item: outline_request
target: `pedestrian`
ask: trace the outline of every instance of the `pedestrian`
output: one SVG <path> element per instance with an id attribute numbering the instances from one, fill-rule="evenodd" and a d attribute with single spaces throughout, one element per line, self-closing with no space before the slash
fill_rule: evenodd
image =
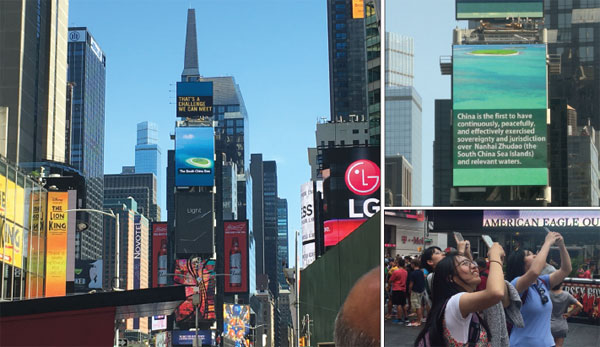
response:
<path id="1" fill-rule="evenodd" d="M 393 260 L 390 262 L 389 269 L 387 270 L 385 282 L 386 280 L 386 291 L 388 294 L 387 309 L 388 307 L 387 313 L 385 317 L 385 319 L 391 319 L 392 317 L 393 305 L 392 291 L 390 279 L 392 274 L 398 269 L 397 262 L 397 260 Z"/>
<path id="2" fill-rule="evenodd" d="M 562 290 L 562 282 L 557 285 L 558 286 L 553 287 L 550 293 L 550 298 L 552 302 L 551 331 L 556 347 L 562 347 L 568 332 L 568 324 L 566 319 L 570 317 L 578 314 L 581 309 L 583 309 L 583 305 L 578 301 L 569 293 Z M 577 305 L 574 309 L 570 311 L 567 310 L 572 305 Z"/>
<path id="3" fill-rule="evenodd" d="M 396 307 L 396 319 L 392 321 L 395 323 L 404 323 L 407 317 L 406 307 L 406 281 L 408 274 L 404 268 L 404 261 L 402 258 L 398 258 L 398 267 L 391 275 L 388 282 L 391 288 L 392 305 Z M 391 309 L 387 312 L 391 315 Z"/>
<path id="4" fill-rule="evenodd" d="M 490 271 L 487 286 L 485 290 L 477 292 L 475 290 L 480 281 L 477 264 L 466 257 L 457 253 L 450 253 L 436 265 L 432 288 L 433 296 L 432 308 L 425 325 L 415 342 L 415 346 L 488 346 L 490 339 L 489 328 L 486 322 L 480 317 L 479 312 L 501 301 L 504 296 L 505 285 L 502 269 L 502 260 L 504 256 L 504 250 L 498 243 L 494 243 L 487 254 L 490 260 Z"/>
<path id="5" fill-rule="evenodd" d="M 593 277 L 593 275 L 596 269 L 596 265 L 595 263 L 591 263 L 588 268 L 584 273 L 583 278 L 592 279 Z"/>
<path id="6" fill-rule="evenodd" d="M 425 290 L 425 278 L 422 271 L 420 269 L 420 263 L 418 259 L 413 259 L 411 265 L 414 270 L 409 274 L 409 284 L 408 293 L 410 293 L 410 297 L 411 307 L 416 310 L 417 317 L 415 321 L 408 323 L 407 322 L 407 326 L 416 327 L 420 326 L 423 320 L 423 315 L 422 302 Z"/>
<path id="7" fill-rule="evenodd" d="M 562 237 L 558 232 L 548 232 L 543 245 L 537 255 L 527 250 L 519 250 L 512 253 L 508 258 L 507 275 L 508 279 L 521 296 L 522 303 L 521 312 L 525 324 L 524 328 L 513 327 L 510 336 L 510 346 L 537 346 L 542 347 L 555 346 L 550 329 L 550 321 L 552 309 L 552 303 L 548 296 L 550 289 L 562 281 L 571 271 L 571 262 Z M 555 244 L 559 245 L 561 268 L 549 275 L 540 275 L 545 266 L 550 247 Z"/>

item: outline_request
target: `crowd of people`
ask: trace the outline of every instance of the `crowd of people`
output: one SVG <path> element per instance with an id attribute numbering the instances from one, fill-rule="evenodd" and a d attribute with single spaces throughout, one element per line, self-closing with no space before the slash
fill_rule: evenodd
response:
<path id="1" fill-rule="evenodd" d="M 473 259 L 468 241 L 457 240 L 457 248 L 443 250 L 435 246 L 427 248 L 420 256 L 386 258 L 385 278 L 386 288 L 386 318 L 397 324 L 401 324 L 422 329 L 413 345 L 422 347 L 435 346 L 562 346 L 568 331 L 566 318 L 577 313 L 583 306 L 570 294 L 562 289 L 563 280 L 572 272 L 571 260 L 562 236 L 555 232 L 548 232 L 542 246 L 537 253 L 524 249 L 509 250 L 509 255 L 500 244 L 495 243 L 490 247 L 486 258 Z M 560 255 L 560 266 L 553 267 L 546 263 L 551 246 L 558 247 Z"/>

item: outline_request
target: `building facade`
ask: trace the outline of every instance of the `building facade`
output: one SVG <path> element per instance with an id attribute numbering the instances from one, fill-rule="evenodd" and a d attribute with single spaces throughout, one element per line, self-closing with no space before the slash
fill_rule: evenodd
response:
<path id="1" fill-rule="evenodd" d="M 3 77 L 0 81 L 0 106 L 8 108 L 8 117 L 0 121 L 4 128 L 0 130 L 0 145 L 8 160 L 15 163 L 28 162 L 38 162 L 46 160 L 64 163 L 67 159 L 65 153 L 66 145 L 67 67 L 68 10 L 69 4 L 67 0 L 50 0 L 48 1 L 1 1 L 0 8 L 3 18 L 0 24 L 0 35 L 3 39 L 0 54 L 0 73 Z"/>
<path id="2" fill-rule="evenodd" d="M 288 260 L 288 208 L 287 199 L 278 198 L 277 213 L 278 237 L 278 247 L 277 245 L 278 253 L 278 281 L 281 288 L 285 289 L 289 288 L 284 274 L 283 269 L 289 267 Z"/>
<path id="3" fill-rule="evenodd" d="M 104 175 L 104 196 L 105 200 L 118 199 L 124 200 L 130 197 L 134 198 L 137 203 L 137 211 L 141 214 L 145 216 L 151 221 L 160 221 L 161 215 L 157 203 L 157 182 L 156 177 L 153 173 L 137 174 L 110 174 Z"/>
<path id="4" fill-rule="evenodd" d="M 146 121 L 137 124 L 137 142 L 135 148 L 135 173 L 153 173 L 157 179 L 157 200 L 161 201 L 160 196 L 162 180 L 162 171 L 161 167 L 162 153 L 161 149 L 158 145 L 158 129 L 156 123 Z"/>
<path id="5" fill-rule="evenodd" d="M 102 211 L 104 187 L 104 145 L 105 123 L 106 58 L 97 42 L 85 27 L 69 28 L 68 59 L 68 81 L 72 86 L 72 91 L 70 95 L 70 135 L 67 151 L 70 164 L 82 173 L 86 180 L 86 192 L 83 207 Z M 89 217 L 89 226 L 86 232 L 77 234 L 77 246 L 76 253 L 79 259 L 100 259 L 102 255 L 103 221 L 101 215 L 92 213 Z"/>

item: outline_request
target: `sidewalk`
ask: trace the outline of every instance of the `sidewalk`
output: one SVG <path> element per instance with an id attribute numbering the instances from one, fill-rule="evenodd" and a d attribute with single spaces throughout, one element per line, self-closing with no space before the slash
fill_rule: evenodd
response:
<path id="1" fill-rule="evenodd" d="M 600 326 L 574 323 L 569 323 L 569 332 L 564 344 L 564 347 L 600 347 Z M 407 327 L 403 325 L 392 323 L 391 320 L 386 320 L 384 324 L 384 347 L 396 347 L 413 346 L 414 342 L 422 327 Z"/>

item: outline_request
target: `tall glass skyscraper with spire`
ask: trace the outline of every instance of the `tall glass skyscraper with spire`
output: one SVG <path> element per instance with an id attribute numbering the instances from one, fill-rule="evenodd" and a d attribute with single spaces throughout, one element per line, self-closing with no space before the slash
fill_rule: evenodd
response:
<path id="1" fill-rule="evenodd" d="M 158 194 L 157 201 L 161 201 L 161 173 L 160 165 L 161 163 L 161 149 L 158 145 L 158 128 L 156 123 L 146 121 L 137 124 L 137 142 L 135 148 L 135 173 L 152 173 L 156 176 L 158 188 L 157 189 Z"/>

